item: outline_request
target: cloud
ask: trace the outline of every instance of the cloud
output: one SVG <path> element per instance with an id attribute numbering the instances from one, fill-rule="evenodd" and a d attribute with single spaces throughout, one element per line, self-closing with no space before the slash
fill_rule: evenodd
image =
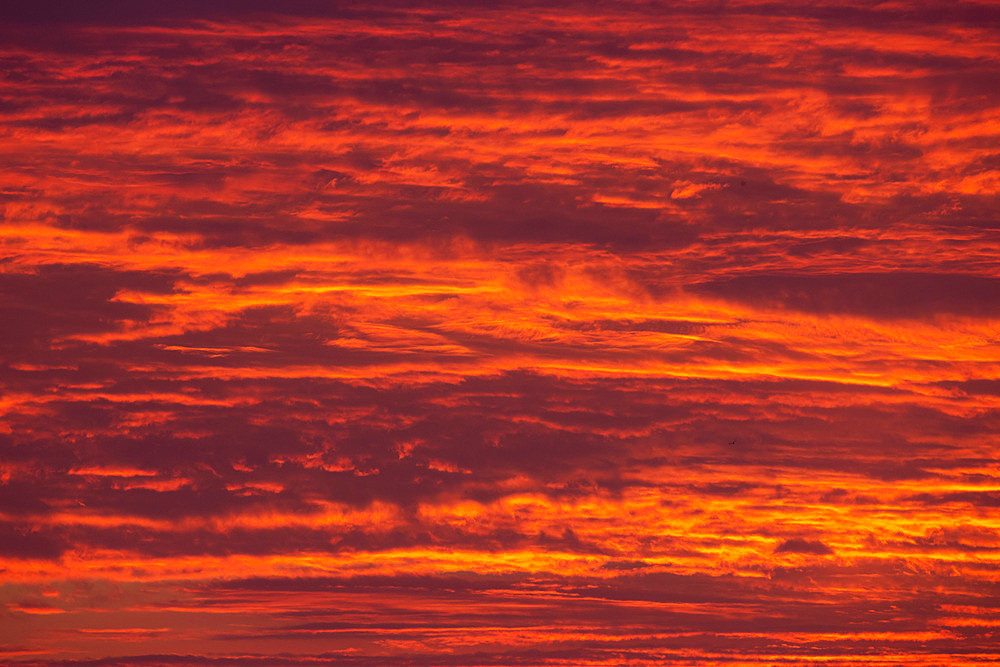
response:
<path id="1" fill-rule="evenodd" d="M 95 334 L 118 330 L 130 323 L 147 321 L 155 314 L 155 308 L 140 304 L 117 301 L 115 297 L 122 289 L 154 294 L 166 294 L 173 290 L 174 276 L 165 273 L 132 271 L 118 271 L 90 264 L 76 265 L 53 265 L 42 266 L 31 272 L 9 272 L 0 274 L 0 289 L 4 295 L 0 307 L 0 314 L 9 324 L 0 343 L 11 352 L 23 353 L 32 349 L 44 350 L 65 337 L 82 334 Z"/>
<path id="2" fill-rule="evenodd" d="M 0 206 L 0 616 L 0 643 L 13 659 L 66 664 L 484 664 L 858 661 L 876 655 L 917 660 L 995 655 L 995 536 L 982 519 L 996 504 L 998 241 L 995 11 L 988 4 L 728 3 L 513 3 L 501 9 L 480 3 L 173 2 L 61 4 L 43 1 L 0 9 Z"/>
<path id="3" fill-rule="evenodd" d="M 822 542 L 817 540 L 810 540 L 802 538 L 790 538 L 780 543 L 775 550 L 776 553 L 789 553 L 819 555 L 831 555 L 834 553 L 831 548 L 826 545 Z"/>
<path id="4" fill-rule="evenodd" d="M 992 317 L 1000 304 L 1000 283 L 991 277 L 950 273 L 942 274 L 894 272 L 883 274 L 870 273 L 831 275 L 746 275 L 703 284 L 695 288 L 700 292 L 751 305 L 823 313 L 855 315 L 877 319 L 924 318 L 936 315 L 959 315 L 984 318 Z"/>
<path id="5" fill-rule="evenodd" d="M 50 560 L 59 558 L 68 547 L 68 543 L 50 531 L 38 528 L 29 524 L 15 524 L 7 522 L 0 522 L 0 557 L 5 558 Z"/>

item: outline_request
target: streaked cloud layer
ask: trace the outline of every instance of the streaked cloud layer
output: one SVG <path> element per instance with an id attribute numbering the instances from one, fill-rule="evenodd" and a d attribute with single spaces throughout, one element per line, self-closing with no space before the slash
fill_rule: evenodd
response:
<path id="1" fill-rule="evenodd" d="M 0 660 L 18 664 L 675 665 L 974 665 L 1000 660 L 1000 221 L 1000 6 L 994 3 L 510 3 L 339 3 L 131 3 L 104 2 L 69 8 L 47 1 L 0 9 L 0 591 Z"/>

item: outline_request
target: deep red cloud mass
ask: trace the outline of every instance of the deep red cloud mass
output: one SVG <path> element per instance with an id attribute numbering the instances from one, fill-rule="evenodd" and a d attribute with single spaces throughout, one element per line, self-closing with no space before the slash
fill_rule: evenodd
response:
<path id="1" fill-rule="evenodd" d="M 968 665 L 1000 662 L 1000 4 L 993 2 L 779 2 L 361 3 L 103 1 L 6 3 L 0 14 L 0 662 L 21 665 Z"/>

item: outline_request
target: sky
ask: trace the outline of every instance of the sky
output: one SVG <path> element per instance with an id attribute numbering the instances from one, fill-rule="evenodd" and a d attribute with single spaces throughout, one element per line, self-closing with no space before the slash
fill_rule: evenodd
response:
<path id="1" fill-rule="evenodd" d="M 419 2 L 19 0 L 0 7 L 0 660 L 3 665 L 302 665 L 415 665 L 956 666 L 1000 663 L 1000 3 L 992 2 L 711 1 Z"/>

